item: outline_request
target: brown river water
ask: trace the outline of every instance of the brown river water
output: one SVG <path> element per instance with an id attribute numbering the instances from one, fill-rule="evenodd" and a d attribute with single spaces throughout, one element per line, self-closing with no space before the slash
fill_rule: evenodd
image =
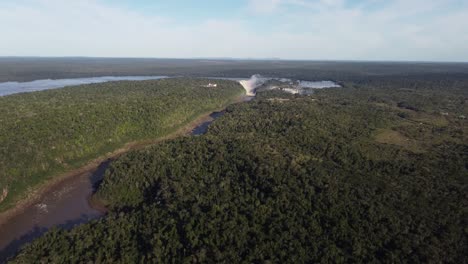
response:
<path id="1" fill-rule="evenodd" d="M 83 173 L 60 182 L 31 206 L 27 207 L 20 213 L 13 217 L 3 225 L 0 226 L 0 263 L 4 263 L 6 259 L 14 255 L 21 247 L 39 237 L 52 227 L 59 227 L 67 229 L 77 225 L 85 223 L 93 219 L 99 218 L 105 215 L 102 209 L 93 208 L 89 201 L 90 198 L 95 191 L 103 177 L 105 172 L 112 160 L 109 159 L 99 165 L 97 169 Z M 212 122 L 224 114 L 224 112 L 216 112 L 210 115 L 211 119 L 201 124 L 191 131 L 191 135 L 201 135 L 205 133 Z"/>

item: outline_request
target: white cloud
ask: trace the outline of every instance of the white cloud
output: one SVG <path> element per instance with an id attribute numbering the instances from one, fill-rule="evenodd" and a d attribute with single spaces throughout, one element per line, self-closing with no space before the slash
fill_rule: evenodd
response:
<path id="1" fill-rule="evenodd" d="M 374 59 L 397 60 L 447 60 L 468 61 L 468 29 L 465 24 L 468 19 L 468 9 L 464 8 L 444 13 L 439 12 L 450 0 L 434 0 L 430 2 L 419 0 L 394 0 L 373 11 L 366 10 L 365 4 L 381 0 L 370 0 L 362 5 L 348 8 L 343 0 L 323 0 L 319 1 L 297 0 L 251 0 L 248 7 L 256 14 L 249 12 L 239 19 L 224 20 L 207 18 L 199 23 L 183 24 L 168 17 L 144 14 L 113 6 L 103 4 L 97 0 L 66 1 L 58 0 L 22 0 L 10 4 L 0 3 L 0 55 L 84 56 L 157 57 L 275 57 L 298 59 Z M 266 31 L 257 29 L 255 22 L 259 16 L 271 20 L 271 29 Z"/>
<path id="2" fill-rule="evenodd" d="M 283 0 L 249 0 L 248 6 L 249 10 L 253 11 L 255 13 L 271 13 L 277 10 L 281 4 Z"/>

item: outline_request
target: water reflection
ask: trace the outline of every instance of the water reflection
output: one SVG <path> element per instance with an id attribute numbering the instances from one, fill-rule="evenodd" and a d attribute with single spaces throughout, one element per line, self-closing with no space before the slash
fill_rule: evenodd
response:
<path id="1" fill-rule="evenodd" d="M 192 130 L 191 134 L 194 135 L 201 135 L 206 133 L 210 124 L 216 119 L 222 116 L 225 112 L 223 111 L 221 112 L 215 112 L 210 115 L 210 120 L 203 123 Z"/>
<path id="2" fill-rule="evenodd" d="M 89 202 L 89 198 L 95 191 L 111 161 L 112 160 L 108 160 L 100 164 L 98 168 L 93 171 L 84 172 L 68 179 L 54 186 L 51 191 L 41 197 L 35 204 L 24 209 L 24 211 L 14 217 L 0 227 L 0 263 L 4 262 L 6 258 L 16 253 L 25 244 L 40 236 L 49 229 L 56 226 L 62 228 L 69 229 L 79 224 L 82 224 L 98 218 L 104 215 L 104 213 L 92 207 Z"/>

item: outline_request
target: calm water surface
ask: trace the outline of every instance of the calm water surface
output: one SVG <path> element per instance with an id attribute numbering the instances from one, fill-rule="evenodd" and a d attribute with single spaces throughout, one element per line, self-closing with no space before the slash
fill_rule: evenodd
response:
<path id="1" fill-rule="evenodd" d="M 168 78 L 167 76 L 106 76 L 102 77 L 79 78 L 65 79 L 55 79 L 37 80 L 29 82 L 6 82 L 0 83 L 0 96 L 2 96 L 19 93 L 28 92 L 38 91 L 51 89 L 62 88 L 68 86 L 81 85 L 86 84 L 101 83 L 113 81 L 131 81 L 154 80 Z"/>

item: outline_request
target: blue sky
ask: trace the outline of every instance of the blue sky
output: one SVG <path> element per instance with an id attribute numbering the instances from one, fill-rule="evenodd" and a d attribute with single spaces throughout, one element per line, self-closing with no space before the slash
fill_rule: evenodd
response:
<path id="1" fill-rule="evenodd" d="M 191 0 L 152 1 L 148 0 L 76 0 L 72 1 L 56 0 L 0 0 L 0 56 L 71 56 L 192 58 L 197 57 L 268 58 L 328 60 L 396 60 L 429 61 L 468 61 L 468 1 L 464 0 L 258 0 L 225 0 L 221 1 Z"/>
<path id="2" fill-rule="evenodd" d="M 209 18 L 214 18 L 239 17 L 242 13 L 243 6 L 247 5 L 249 1 L 235 1 L 231 0 L 223 1 L 204 1 L 184 0 L 158 1 L 142 0 L 138 1 L 120 0 L 115 1 L 110 0 L 102 1 L 102 2 L 111 5 L 116 5 L 143 13 L 147 15 L 166 16 L 178 20 L 182 23 L 192 23 L 197 21 L 199 22 Z"/>

